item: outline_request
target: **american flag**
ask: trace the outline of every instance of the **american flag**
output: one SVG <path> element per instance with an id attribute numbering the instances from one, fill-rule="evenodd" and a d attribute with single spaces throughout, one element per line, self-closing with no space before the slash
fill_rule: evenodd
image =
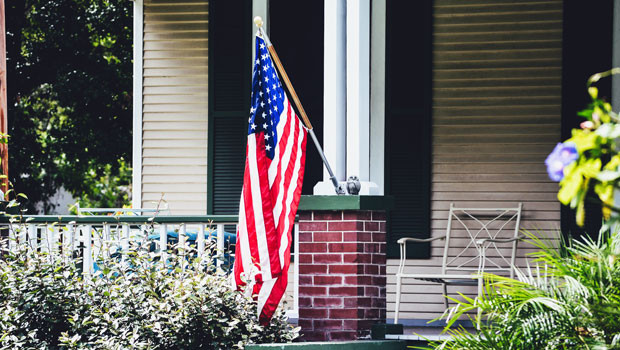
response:
<path id="1" fill-rule="evenodd" d="M 248 283 L 253 285 L 253 292 L 257 299 L 259 318 L 263 324 L 268 323 L 275 311 L 286 289 L 290 262 L 291 233 L 301 194 L 305 164 L 305 154 L 307 131 L 293 110 L 283 89 L 272 61 L 265 41 L 257 34 L 256 41 L 256 56 L 254 64 L 250 116 L 249 120 L 244 181 L 240 203 L 234 271 L 234 277 L 238 288 L 242 288 Z"/>

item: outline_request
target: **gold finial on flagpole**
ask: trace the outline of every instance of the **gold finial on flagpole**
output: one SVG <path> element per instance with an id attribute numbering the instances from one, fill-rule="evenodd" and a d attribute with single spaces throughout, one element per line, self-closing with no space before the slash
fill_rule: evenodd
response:
<path id="1" fill-rule="evenodd" d="M 256 16 L 255 18 L 254 16 L 254 22 L 258 28 L 261 28 L 263 25 L 263 21 L 261 17 L 260 16 Z"/>

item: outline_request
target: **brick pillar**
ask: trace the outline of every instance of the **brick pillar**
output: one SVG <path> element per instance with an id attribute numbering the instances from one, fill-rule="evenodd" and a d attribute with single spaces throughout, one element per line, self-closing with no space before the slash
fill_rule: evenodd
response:
<path id="1" fill-rule="evenodd" d="M 299 324 L 304 340 L 347 340 L 369 338 L 372 325 L 376 323 L 385 323 L 386 315 L 386 218 L 385 211 L 351 210 L 343 211 L 314 211 L 300 212 L 299 231 Z"/>

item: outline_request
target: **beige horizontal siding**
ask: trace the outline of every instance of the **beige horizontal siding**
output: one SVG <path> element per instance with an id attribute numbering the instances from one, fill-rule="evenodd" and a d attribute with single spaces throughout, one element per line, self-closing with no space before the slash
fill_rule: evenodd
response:
<path id="1" fill-rule="evenodd" d="M 206 214 L 207 142 L 207 82 L 208 64 L 207 59 L 208 37 L 208 2 L 204 0 L 151 0 L 144 3 L 143 104 L 142 185 L 143 208 L 153 207 L 162 198 L 168 203 L 172 214 Z"/>
<path id="2" fill-rule="evenodd" d="M 524 207 L 521 227 L 553 234 L 559 229 L 560 207 L 556 199 L 557 185 L 548 180 L 543 161 L 560 139 L 562 16 L 562 2 L 558 0 L 436 0 L 434 4 L 433 45 L 433 142 L 431 236 L 445 235 L 450 202 L 469 207 L 506 207 L 523 201 Z M 442 286 L 413 280 L 404 280 L 400 318 L 406 319 L 435 319 L 444 311 Z M 410 272 L 427 273 L 439 272 L 443 250 L 442 240 L 432 244 L 430 259 L 408 260 L 406 270 Z M 393 317 L 395 294 L 395 274 L 398 261 L 390 259 L 388 263 L 388 319 Z M 475 295 L 476 287 L 450 286 L 447 293 L 455 297 L 457 291 Z M 524 266 L 526 254 L 535 250 L 522 243 L 519 250 L 518 265 Z M 466 247 L 467 241 L 463 238 L 454 242 L 456 247 Z M 464 237 L 464 230 L 454 230 L 456 236 Z M 450 250 L 456 255 L 457 248 Z"/>

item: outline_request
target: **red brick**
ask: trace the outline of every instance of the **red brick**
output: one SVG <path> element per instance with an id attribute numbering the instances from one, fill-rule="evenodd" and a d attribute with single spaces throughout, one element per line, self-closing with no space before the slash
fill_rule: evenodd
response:
<path id="1" fill-rule="evenodd" d="M 344 219 L 347 220 L 372 220 L 372 215 L 370 211 L 345 211 L 344 214 Z"/>
<path id="2" fill-rule="evenodd" d="M 312 221 L 310 222 L 300 222 L 299 224 L 299 228 L 300 232 L 306 232 L 311 231 L 309 232 L 320 231 L 326 231 L 327 229 L 327 222 Z"/>
<path id="3" fill-rule="evenodd" d="M 387 251 L 386 248 L 387 245 L 384 243 L 380 243 L 379 246 L 379 253 L 384 254 L 386 254 Z"/>
<path id="4" fill-rule="evenodd" d="M 363 317 L 367 319 L 374 319 L 379 318 L 379 309 L 365 309 L 364 311 L 364 315 Z"/>
<path id="5" fill-rule="evenodd" d="M 313 323 L 314 330 L 342 330 L 343 322 L 342 320 L 336 320 L 330 319 L 332 320 L 325 319 L 327 320 L 314 320 Z"/>
<path id="6" fill-rule="evenodd" d="M 308 297 L 299 297 L 298 299 L 299 307 L 312 307 L 313 303 L 312 298 Z"/>
<path id="7" fill-rule="evenodd" d="M 317 285 L 341 285 L 342 283 L 342 277 L 340 276 L 314 276 L 314 284 Z"/>
<path id="8" fill-rule="evenodd" d="M 383 263 L 383 265 L 379 265 L 379 274 L 382 275 L 386 275 L 386 267 Z"/>
<path id="9" fill-rule="evenodd" d="M 313 285 L 313 281 L 312 276 L 304 275 L 300 275 L 299 278 L 299 284 L 302 285 Z"/>
<path id="10" fill-rule="evenodd" d="M 302 327 L 302 335 L 301 339 L 305 341 L 325 341 L 330 340 L 329 335 L 330 334 L 322 331 L 318 332 L 314 331 L 305 331 Z"/>
<path id="11" fill-rule="evenodd" d="M 363 231 L 363 222 L 355 221 L 334 221 L 328 223 L 329 231 Z"/>
<path id="12" fill-rule="evenodd" d="M 302 221 L 308 221 L 312 220 L 312 212 L 308 211 L 298 211 L 299 220 Z"/>
<path id="13" fill-rule="evenodd" d="M 369 330 L 371 329 L 373 324 L 377 322 L 373 320 L 356 320 L 350 319 L 352 320 L 343 320 L 343 329 L 346 330 L 358 330 L 362 329 Z"/>
<path id="14" fill-rule="evenodd" d="M 383 254 L 373 254 L 372 257 L 372 263 L 381 265 L 386 264 L 386 256 Z"/>
<path id="15" fill-rule="evenodd" d="M 357 254 L 343 254 L 343 261 L 346 263 L 370 263 L 372 259 L 372 258 L 371 254 L 365 253 L 359 253 Z"/>
<path id="16" fill-rule="evenodd" d="M 374 276 L 373 275 L 371 284 L 375 286 L 385 286 L 386 284 L 386 277 L 384 276 Z"/>
<path id="17" fill-rule="evenodd" d="M 329 242 L 328 247 L 329 252 L 338 252 L 355 253 L 361 251 L 363 251 L 363 244 L 359 243 L 330 243 Z"/>
<path id="18" fill-rule="evenodd" d="M 373 299 L 372 297 L 371 307 L 381 309 L 385 309 L 386 307 L 386 300 L 385 298 L 375 297 Z"/>
<path id="19" fill-rule="evenodd" d="M 379 288 L 377 287 L 365 287 L 364 290 L 364 295 L 367 296 L 378 296 L 379 294 Z"/>
<path id="20" fill-rule="evenodd" d="M 314 262 L 315 264 L 320 263 L 342 263 L 343 259 L 342 254 L 314 254 L 313 256 Z"/>
<path id="21" fill-rule="evenodd" d="M 384 233 L 386 233 L 386 222 L 380 222 L 379 228 L 379 232 Z"/>
<path id="22" fill-rule="evenodd" d="M 345 308 L 352 308 L 367 307 L 371 307 L 372 299 L 373 298 L 367 297 L 356 297 L 346 298 L 347 297 L 343 298 Z"/>
<path id="23" fill-rule="evenodd" d="M 371 253 L 378 253 L 380 249 L 380 247 L 378 243 L 368 243 L 364 244 L 364 252 Z"/>
<path id="24" fill-rule="evenodd" d="M 350 319 L 363 318 L 365 313 L 364 314 L 364 309 L 352 308 L 348 308 L 350 309 L 330 309 L 329 312 L 329 318 L 332 319 Z"/>
<path id="25" fill-rule="evenodd" d="M 329 290 L 329 295 L 332 296 L 358 296 L 364 295 L 364 287 L 330 287 Z"/>
<path id="26" fill-rule="evenodd" d="M 299 242 L 313 242 L 313 233 L 311 232 L 299 232 Z"/>
<path id="27" fill-rule="evenodd" d="M 298 322 L 298 326 L 305 330 L 313 330 L 313 320 L 311 319 L 299 319 Z"/>
<path id="28" fill-rule="evenodd" d="M 328 297 L 324 298 L 318 297 L 314 297 L 313 300 L 314 307 L 342 307 L 343 303 L 343 298 L 341 297 Z"/>
<path id="29" fill-rule="evenodd" d="M 342 212 L 340 211 L 322 211 L 318 212 L 315 212 L 314 215 L 314 220 L 316 220 L 341 221 L 342 219 Z"/>
<path id="30" fill-rule="evenodd" d="M 364 268 L 364 273 L 368 275 L 375 275 L 379 274 L 379 266 L 377 265 L 365 265 Z"/>
<path id="31" fill-rule="evenodd" d="M 312 254 L 299 254 L 299 262 L 300 264 L 309 263 L 313 263 Z"/>
<path id="32" fill-rule="evenodd" d="M 327 294 L 327 288 L 325 287 L 304 286 L 303 286 L 299 286 L 299 295 L 302 296 L 323 296 Z"/>
<path id="33" fill-rule="evenodd" d="M 341 242 L 342 240 L 342 233 L 340 232 L 315 232 L 314 235 L 314 242 Z"/>
<path id="34" fill-rule="evenodd" d="M 300 308 L 299 311 L 299 315 L 300 319 L 305 318 L 322 319 L 327 318 L 328 313 L 328 309 L 312 308 Z"/>
<path id="35" fill-rule="evenodd" d="M 313 252 L 322 253 L 327 252 L 327 247 L 326 243 L 299 243 L 299 251 L 303 253 L 304 252 Z"/>
<path id="36" fill-rule="evenodd" d="M 329 340 L 335 341 L 354 340 L 358 339 L 358 335 L 356 331 L 333 331 L 335 332 L 331 332 L 328 334 Z"/>
<path id="37" fill-rule="evenodd" d="M 323 265 L 311 264 L 300 264 L 300 274 L 326 274 L 327 272 L 327 266 Z"/>
<path id="38" fill-rule="evenodd" d="M 347 285 L 372 285 L 372 277 L 370 276 L 345 276 L 345 281 L 343 282 Z"/>
<path id="39" fill-rule="evenodd" d="M 379 223 L 377 222 L 372 222 L 368 221 L 364 223 L 364 230 L 368 232 L 374 231 L 378 231 L 379 229 Z"/>
<path id="40" fill-rule="evenodd" d="M 372 238 L 372 234 L 367 232 L 344 232 L 343 235 L 343 240 L 346 242 L 371 242 Z"/>
<path id="41" fill-rule="evenodd" d="M 380 242 L 385 243 L 386 241 L 386 233 L 384 232 L 373 232 L 372 235 L 372 241 L 375 242 Z"/>
<path id="42" fill-rule="evenodd" d="M 361 265 L 354 264 L 356 265 L 330 265 L 328 269 L 329 274 L 330 273 L 351 274 L 359 274 L 364 272 L 364 267 Z"/>
<path id="43" fill-rule="evenodd" d="M 386 318 L 386 310 L 387 309 L 383 308 L 379 310 L 379 319 L 381 320 L 385 320 Z"/>
<path id="44" fill-rule="evenodd" d="M 385 221 L 386 219 L 386 212 L 382 211 L 373 211 L 372 214 L 372 220 L 375 221 Z"/>

